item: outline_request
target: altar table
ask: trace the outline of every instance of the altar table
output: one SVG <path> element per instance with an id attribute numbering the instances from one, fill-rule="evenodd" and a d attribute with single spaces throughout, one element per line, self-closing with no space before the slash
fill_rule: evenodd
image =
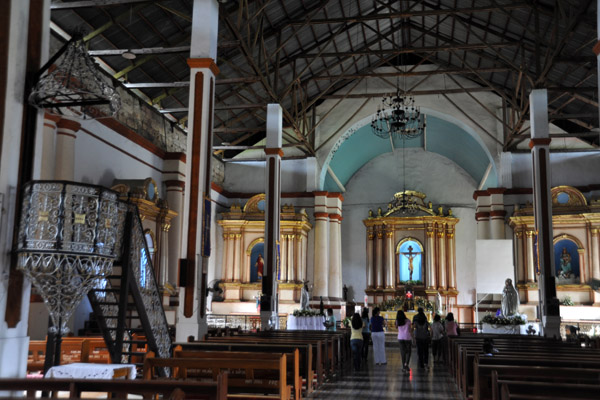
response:
<path id="1" fill-rule="evenodd" d="M 326 329 L 323 323 L 325 320 L 324 316 L 316 316 L 296 317 L 292 315 L 288 315 L 287 322 L 287 330 L 324 330 Z"/>
<path id="2" fill-rule="evenodd" d="M 45 378 L 61 378 L 66 379 L 70 378 L 77 379 L 114 379 L 115 377 L 124 376 L 129 379 L 135 379 L 137 373 L 135 364 L 104 364 L 82 363 L 73 363 L 71 364 L 61 365 L 52 367 L 45 373 Z"/>

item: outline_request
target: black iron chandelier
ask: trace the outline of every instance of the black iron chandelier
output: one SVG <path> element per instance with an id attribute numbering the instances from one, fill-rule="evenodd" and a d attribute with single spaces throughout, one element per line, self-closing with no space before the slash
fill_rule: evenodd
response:
<path id="1" fill-rule="evenodd" d="M 386 139 L 390 137 L 396 137 L 404 139 L 410 139 L 415 138 L 423 134 L 426 127 L 425 116 L 420 112 L 420 108 L 415 105 L 415 99 L 411 96 L 402 96 L 398 87 L 395 95 L 384 96 L 371 122 L 372 132 L 377 136 Z"/>

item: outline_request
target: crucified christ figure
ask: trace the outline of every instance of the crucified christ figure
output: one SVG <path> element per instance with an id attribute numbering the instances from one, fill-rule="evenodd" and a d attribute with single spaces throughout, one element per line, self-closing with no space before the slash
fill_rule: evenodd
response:
<path id="1" fill-rule="evenodd" d="M 408 252 L 404 253 L 400 253 L 407 257 L 409 261 L 408 270 L 409 268 L 409 281 L 413 280 L 412 279 L 414 266 L 413 267 L 413 262 L 414 258 L 420 253 L 413 253 L 413 249 L 411 245 L 408 248 Z"/>

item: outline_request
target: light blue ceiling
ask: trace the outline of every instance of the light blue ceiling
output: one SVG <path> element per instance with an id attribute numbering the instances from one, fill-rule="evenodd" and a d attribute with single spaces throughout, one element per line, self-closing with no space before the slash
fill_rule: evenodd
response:
<path id="1" fill-rule="evenodd" d="M 483 146 L 470 134 L 462 128 L 450 122 L 440 118 L 428 115 L 426 135 L 405 142 L 406 147 L 423 147 L 426 140 L 426 150 L 443 156 L 451 160 L 461 167 L 479 184 L 483 178 L 490 163 L 494 164 Z M 371 126 L 367 124 L 354 132 L 341 143 L 333 156 L 329 158 L 329 165 L 325 165 L 321 180 L 322 190 L 336 192 L 341 190 L 327 171 L 328 166 L 333 170 L 338 179 L 344 186 L 361 167 L 373 159 L 381 155 L 392 151 L 390 140 L 376 137 L 371 131 Z M 484 188 L 497 186 L 495 165 L 485 182 Z M 394 149 L 402 149 L 402 141 L 395 138 Z"/>

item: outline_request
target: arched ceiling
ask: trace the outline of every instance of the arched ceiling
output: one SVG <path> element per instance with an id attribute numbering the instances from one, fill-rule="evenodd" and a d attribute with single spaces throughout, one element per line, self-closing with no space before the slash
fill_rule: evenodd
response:
<path id="1" fill-rule="evenodd" d="M 462 168 L 483 188 L 497 186 L 496 168 L 490 154 L 474 135 L 462 127 L 439 116 L 427 115 L 427 127 L 425 135 L 417 138 L 405 141 L 406 149 L 421 147 L 428 151 L 436 153 L 449 159 Z M 392 143 L 389 139 L 382 139 L 372 134 L 370 125 L 366 124 L 355 131 L 342 136 L 334 147 L 335 151 L 328 157 L 322 170 L 320 182 L 321 189 L 336 192 L 341 190 L 361 167 L 380 155 L 403 148 L 402 140 L 395 138 Z"/>

